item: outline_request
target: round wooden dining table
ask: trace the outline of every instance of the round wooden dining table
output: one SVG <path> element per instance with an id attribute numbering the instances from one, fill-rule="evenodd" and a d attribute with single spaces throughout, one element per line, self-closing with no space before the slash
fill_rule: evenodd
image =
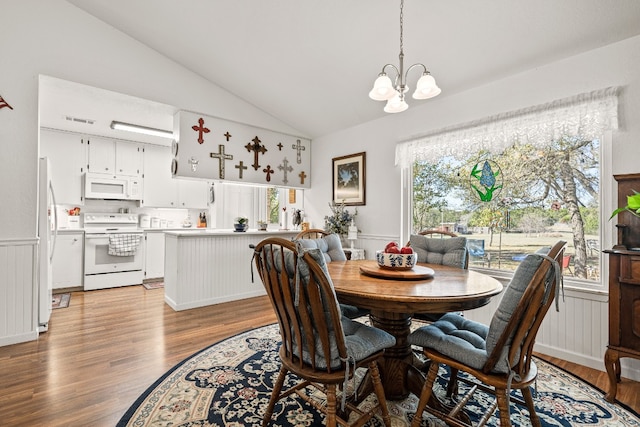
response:
<path id="1" fill-rule="evenodd" d="M 380 366 L 380 370 L 386 396 L 390 400 L 400 400 L 406 398 L 411 391 L 419 397 L 425 377 L 417 366 L 411 347 L 407 341 L 411 326 L 413 313 L 440 313 L 462 311 L 477 308 L 488 304 L 493 297 L 501 293 L 503 286 L 498 280 L 482 273 L 458 268 L 429 264 L 419 264 L 411 270 L 389 270 L 380 268 L 375 260 L 359 260 L 357 261 L 333 261 L 327 265 L 338 299 L 342 303 L 354 305 L 371 311 L 370 317 L 372 325 L 388 332 L 396 337 L 396 345 L 386 350 Z"/>

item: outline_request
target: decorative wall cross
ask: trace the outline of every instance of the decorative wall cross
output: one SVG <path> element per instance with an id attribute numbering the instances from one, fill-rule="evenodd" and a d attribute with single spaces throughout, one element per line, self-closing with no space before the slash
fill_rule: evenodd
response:
<path id="1" fill-rule="evenodd" d="M 225 154 L 225 146 L 219 143 L 219 153 L 210 153 L 210 158 L 217 158 L 219 161 L 219 175 L 220 179 L 225 179 L 225 160 L 233 160 L 233 155 Z"/>
<path id="2" fill-rule="evenodd" d="M 7 107 L 8 108 L 12 110 L 13 110 L 13 107 L 10 105 L 9 105 L 7 101 L 0 95 L 0 109 Z"/>
<path id="3" fill-rule="evenodd" d="M 232 136 L 228 131 L 224 134 L 222 135 L 225 136 L 227 142 L 229 141 Z"/>
<path id="4" fill-rule="evenodd" d="M 301 155 L 301 151 L 305 151 L 306 147 L 305 148 L 302 144 L 301 146 L 301 141 L 298 139 L 296 144 L 294 144 L 293 143 L 292 148 L 297 150 L 297 162 L 298 164 L 302 163 Z"/>
<path id="5" fill-rule="evenodd" d="M 262 171 L 266 173 L 266 181 L 269 182 L 270 182 L 271 178 L 271 174 L 275 172 L 273 169 L 271 169 L 270 165 L 266 165 L 268 166 Z"/>
<path id="6" fill-rule="evenodd" d="M 298 175 L 300 178 L 301 185 L 303 185 L 306 177 L 307 176 L 304 171 L 301 171 Z"/>
<path id="7" fill-rule="evenodd" d="M 239 169 L 239 178 L 242 179 L 243 177 L 243 170 L 245 170 L 249 168 L 246 166 L 244 166 L 243 161 L 240 161 L 236 166 L 235 164 L 235 168 Z"/>
<path id="8" fill-rule="evenodd" d="M 288 172 L 293 172 L 293 167 L 288 164 L 290 162 L 285 158 L 283 159 L 283 163 L 282 165 L 278 165 L 278 169 L 283 171 L 284 174 L 283 183 L 286 184 L 288 183 L 288 176 L 287 178 Z"/>
<path id="9" fill-rule="evenodd" d="M 254 143 L 248 143 L 245 147 L 249 152 L 254 151 L 254 163 L 252 164 L 253 168 L 257 171 L 261 165 L 258 162 L 258 157 L 259 153 L 263 154 L 268 151 L 265 146 L 260 144 L 261 142 L 257 135 L 252 141 Z"/>
<path id="10" fill-rule="evenodd" d="M 279 151 L 281 151 L 283 147 L 283 145 L 280 141 L 277 145 L 279 149 Z"/>
<path id="11" fill-rule="evenodd" d="M 197 141 L 200 145 L 204 142 L 203 133 L 209 133 L 210 131 L 208 128 L 204 127 L 204 120 L 203 118 L 199 118 L 198 122 L 198 126 L 195 125 L 191 127 L 194 131 L 198 132 L 198 137 Z"/>

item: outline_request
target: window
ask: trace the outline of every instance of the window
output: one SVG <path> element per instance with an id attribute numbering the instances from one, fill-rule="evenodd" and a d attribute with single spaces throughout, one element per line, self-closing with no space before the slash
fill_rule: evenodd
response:
<path id="1" fill-rule="evenodd" d="M 279 224 L 280 220 L 280 206 L 281 190 L 276 187 L 268 187 L 266 190 L 266 202 L 267 222 L 271 224 Z"/>
<path id="2" fill-rule="evenodd" d="M 608 88 L 444 129 L 396 145 L 396 164 L 403 168 L 403 178 L 411 181 L 402 201 L 407 213 L 403 233 L 412 233 L 429 228 L 444 229 L 468 236 L 472 267 L 506 270 L 514 270 L 527 252 L 552 244 L 561 239 L 567 241 L 568 246 L 563 264 L 565 275 L 586 285 L 602 284 L 603 270 L 601 248 L 612 244 L 612 227 L 604 227 L 613 202 L 609 191 L 612 187 L 611 165 L 612 133 L 618 127 L 617 102 L 618 88 Z"/>
<path id="3" fill-rule="evenodd" d="M 420 161 L 413 164 L 412 233 L 427 229 L 441 229 L 467 236 L 470 247 L 470 266 L 504 270 L 515 270 L 525 254 L 553 244 L 560 239 L 567 240 L 564 274 L 579 279 L 599 281 L 601 273 L 600 264 L 600 143 L 599 139 L 562 138 L 544 147 L 534 147 L 528 144 L 514 144 L 497 154 L 486 151 L 453 157 L 443 157 L 434 162 Z"/>

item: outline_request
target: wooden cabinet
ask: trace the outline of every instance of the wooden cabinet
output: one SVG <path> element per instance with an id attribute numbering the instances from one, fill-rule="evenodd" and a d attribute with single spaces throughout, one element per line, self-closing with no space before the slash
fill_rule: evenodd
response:
<path id="1" fill-rule="evenodd" d="M 56 238 L 56 244 L 52 264 L 52 271 L 53 289 L 83 287 L 83 262 L 84 258 L 83 245 L 83 233 L 79 231 L 70 233 L 59 233 Z"/>
<path id="2" fill-rule="evenodd" d="M 622 212 L 618 217 L 618 244 L 611 250 L 604 251 L 609 255 L 609 342 L 605 355 L 604 362 L 609 380 L 609 389 L 605 397 L 607 401 L 614 402 L 617 390 L 617 384 L 621 378 L 620 358 L 627 357 L 640 359 L 640 250 L 629 250 L 640 247 L 640 219 L 627 212 Z M 633 190 L 640 191 L 640 174 L 614 175 L 618 185 L 618 206 L 626 205 L 628 195 L 633 194 Z"/>
<path id="3" fill-rule="evenodd" d="M 86 140 L 78 135 L 66 132 L 42 129 L 40 133 L 40 156 L 49 158 L 51 167 L 51 176 L 57 204 L 67 205 L 83 205 L 82 180 L 86 165 Z"/>
<path id="4" fill-rule="evenodd" d="M 96 173 L 101 173 L 113 175 L 140 176 L 142 168 L 142 150 L 141 144 L 132 142 L 117 141 L 96 137 L 92 137 L 88 143 L 88 171 Z"/>
<path id="5" fill-rule="evenodd" d="M 164 232 L 147 231 L 149 232 L 145 232 L 145 280 L 163 278 L 164 276 L 164 272 L 165 238 Z"/>

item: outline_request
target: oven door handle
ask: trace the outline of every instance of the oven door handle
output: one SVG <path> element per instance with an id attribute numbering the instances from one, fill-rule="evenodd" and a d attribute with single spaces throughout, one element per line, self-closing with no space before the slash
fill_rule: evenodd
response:
<path id="1" fill-rule="evenodd" d="M 128 232 L 124 232 L 122 233 L 113 233 L 93 234 L 85 234 L 85 239 L 101 239 L 108 238 L 110 234 L 128 234 L 142 236 L 145 234 L 141 232 L 132 232 L 134 233 Z"/>

